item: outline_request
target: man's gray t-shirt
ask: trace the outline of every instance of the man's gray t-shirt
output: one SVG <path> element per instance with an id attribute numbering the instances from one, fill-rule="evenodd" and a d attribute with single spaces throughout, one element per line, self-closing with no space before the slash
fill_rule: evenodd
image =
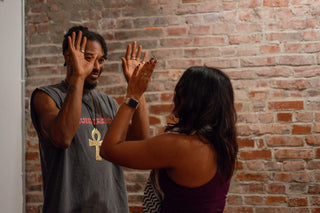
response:
<path id="1" fill-rule="evenodd" d="M 45 139 L 39 132 L 37 117 L 31 102 L 31 114 L 33 123 L 37 131 L 39 139 L 39 146 L 44 190 L 43 188 L 44 196 L 43 212 L 56 213 L 124 213 L 128 212 L 128 206 L 125 182 L 123 172 L 121 167 L 114 164 L 103 159 L 99 156 L 99 149 L 108 128 L 117 111 L 118 106 L 115 100 L 102 93 L 92 90 L 88 92 L 84 92 L 82 106 L 81 116 L 78 129 L 74 137 L 70 146 L 66 149 L 56 148 L 50 141 Z M 42 91 L 49 95 L 55 102 L 60 110 L 66 96 L 68 87 L 66 83 L 62 83 L 36 89 L 33 93 L 32 98 L 36 91 Z"/>

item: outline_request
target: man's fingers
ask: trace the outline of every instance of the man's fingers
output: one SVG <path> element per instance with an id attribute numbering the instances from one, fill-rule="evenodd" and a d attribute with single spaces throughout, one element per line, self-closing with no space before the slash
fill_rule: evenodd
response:
<path id="1" fill-rule="evenodd" d="M 68 44 L 69 50 L 72 50 L 73 48 L 72 38 L 69 36 L 68 37 Z"/>
<path id="2" fill-rule="evenodd" d="M 126 60 L 129 61 L 130 59 L 130 58 L 131 44 L 129 44 L 127 45 L 126 56 Z"/>
<path id="3" fill-rule="evenodd" d="M 82 31 L 79 31 L 76 39 L 75 47 L 78 51 L 80 48 L 80 47 L 82 36 Z"/>
<path id="4" fill-rule="evenodd" d="M 121 57 L 122 65 L 123 71 L 127 72 L 127 63 L 125 62 L 127 62 L 125 58 L 123 57 Z"/>
<path id="5" fill-rule="evenodd" d="M 80 49 L 80 51 L 86 51 L 85 50 L 87 39 L 86 37 L 83 37 Z M 83 53 L 84 53 L 85 52 L 83 52 Z"/>
<path id="6" fill-rule="evenodd" d="M 131 59 L 134 60 L 136 59 L 136 41 L 134 41 L 132 45 Z"/>

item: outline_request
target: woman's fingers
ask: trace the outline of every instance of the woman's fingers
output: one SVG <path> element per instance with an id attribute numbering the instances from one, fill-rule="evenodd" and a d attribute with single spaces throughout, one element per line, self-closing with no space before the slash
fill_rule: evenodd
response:
<path id="1" fill-rule="evenodd" d="M 136 59 L 139 63 L 140 61 L 140 59 L 142 48 L 141 44 L 140 46 L 139 44 L 138 49 L 136 56 Z"/>
<path id="2" fill-rule="evenodd" d="M 146 64 L 145 63 L 148 57 L 148 52 L 146 52 L 148 51 L 144 52 L 144 56 L 142 60 L 142 64 Z"/>

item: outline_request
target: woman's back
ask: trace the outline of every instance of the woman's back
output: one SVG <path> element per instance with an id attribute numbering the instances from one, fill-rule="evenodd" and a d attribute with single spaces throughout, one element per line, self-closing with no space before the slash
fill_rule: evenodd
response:
<path id="1" fill-rule="evenodd" d="M 170 169 L 161 169 L 159 172 L 159 183 L 164 195 L 164 199 L 162 205 L 162 212 L 166 213 L 171 212 L 179 213 L 194 212 L 200 213 L 211 212 L 222 212 L 224 208 L 226 196 L 229 188 L 229 183 L 223 184 L 216 173 L 217 169 L 215 152 L 210 144 L 203 140 L 200 140 L 199 136 L 195 135 L 190 136 L 178 134 L 171 134 L 177 144 L 178 143 L 185 154 L 182 158 L 180 155 L 180 163 L 178 167 Z"/>
<path id="2" fill-rule="evenodd" d="M 217 174 L 207 183 L 201 186 L 193 188 L 190 188 L 179 185 L 172 181 L 164 169 L 159 170 L 159 184 L 164 194 L 164 198 L 161 209 L 161 213 L 222 213 L 224 209 L 226 198 L 227 193 L 229 188 L 229 183 L 225 184 L 222 183 Z"/>
<path id="3" fill-rule="evenodd" d="M 189 187 L 197 187 L 202 185 L 210 181 L 215 175 L 217 170 L 216 158 L 216 154 L 211 144 L 207 142 L 204 138 L 200 139 L 199 135 L 186 135 L 174 133 L 163 134 L 163 140 L 168 140 L 172 143 L 166 143 L 166 150 L 176 149 L 175 168 L 166 168 L 166 171 L 169 177 L 176 183 L 182 186 Z"/>

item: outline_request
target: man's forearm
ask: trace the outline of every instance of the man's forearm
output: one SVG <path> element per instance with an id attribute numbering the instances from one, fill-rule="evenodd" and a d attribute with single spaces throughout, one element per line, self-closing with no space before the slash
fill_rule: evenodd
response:
<path id="1" fill-rule="evenodd" d="M 50 137 L 53 143 L 62 148 L 66 148 L 70 146 L 73 138 L 78 128 L 81 112 L 82 101 L 83 89 L 84 80 L 80 78 L 71 78 L 68 83 L 68 92 L 61 109 L 58 115 L 52 125 L 50 129 Z"/>

